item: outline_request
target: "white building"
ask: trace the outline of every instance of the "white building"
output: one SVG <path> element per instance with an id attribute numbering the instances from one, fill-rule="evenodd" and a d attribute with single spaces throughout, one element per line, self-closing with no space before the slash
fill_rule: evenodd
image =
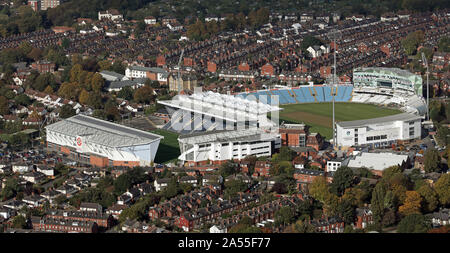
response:
<path id="1" fill-rule="evenodd" d="M 167 187 L 169 182 L 170 182 L 170 179 L 166 178 L 161 178 L 163 179 L 157 179 L 154 181 L 154 185 L 155 189 L 157 192 L 162 190 L 163 188 Z"/>
<path id="2" fill-rule="evenodd" d="M 70 159 L 85 164 L 89 164 L 97 167 L 116 166 L 125 166 L 129 167 L 138 166 L 150 166 L 154 160 L 160 141 L 164 137 L 159 135 L 87 116 L 83 115 L 75 115 L 75 116 L 65 119 L 50 125 L 46 126 L 48 149 L 54 150 L 58 152 L 66 153 Z"/>
<path id="3" fill-rule="evenodd" d="M 146 17 L 144 20 L 145 24 L 149 25 L 153 25 L 156 24 L 157 21 L 155 17 L 151 16 L 150 17 Z"/>
<path id="4" fill-rule="evenodd" d="M 187 162 L 194 162 L 194 163 L 206 161 L 223 161 L 233 159 L 240 160 L 250 155 L 254 155 L 258 157 L 263 156 L 271 156 L 274 149 L 281 148 L 281 139 L 278 133 L 268 133 L 259 129 L 245 129 L 243 130 L 234 130 L 230 131 L 224 130 L 182 135 L 178 138 L 180 146 L 181 154 L 178 159 Z"/>
<path id="5" fill-rule="evenodd" d="M 223 226 L 213 225 L 210 229 L 210 233 L 227 233 L 227 228 Z"/>
<path id="6" fill-rule="evenodd" d="M 408 155 L 403 155 L 391 153 L 374 153 L 362 152 L 354 157 L 355 158 L 350 159 L 347 166 L 350 168 L 359 168 L 363 167 L 380 172 L 389 167 L 393 166 L 400 165 L 408 160 Z"/>
<path id="7" fill-rule="evenodd" d="M 23 173 L 28 172 L 32 170 L 31 166 L 30 166 L 26 164 L 18 163 L 20 164 L 13 164 L 12 167 L 12 171 L 15 173 Z"/>
<path id="8" fill-rule="evenodd" d="M 104 19 L 108 19 L 114 21 L 122 21 L 123 19 L 123 15 L 118 12 L 117 10 L 113 9 L 111 10 L 103 11 L 99 11 L 98 14 L 98 19 L 100 20 Z"/>
<path id="9" fill-rule="evenodd" d="M 142 78 L 147 78 L 153 79 L 155 78 L 151 78 L 151 74 L 156 76 L 156 81 L 160 82 L 164 82 L 167 83 L 167 78 L 169 73 L 165 70 L 161 68 L 152 67 L 132 66 L 128 66 L 125 71 L 125 75 L 126 77 L 131 79 Z"/>
<path id="10" fill-rule="evenodd" d="M 365 146 L 382 147 L 389 146 L 400 141 L 408 141 L 420 138 L 421 134 L 421 117 L 413 114 L 405 113 L 398 114 L 384 117 L 361 120 L 336 122 L 336 131 L 337 145 L 345 147 L 367 145 Z"/>
<path id="11" fill-rule="evenodd" d="M 323 45 L 319 46 L 318 45 L 314 45 L 307 48 L 307 50 L 313 58 L 319 57 L 330 52 L 330 47 L 328 46 Z"/>
<path id="12" fill-rule="evenodd" d="M 328 172 L 333 172 L 337 171 L 337 169 L 341 167 L 342 163 L 342 161 L 338 160 L 329 160 L 331 161 L 327 161 L 326 170 Z"/>

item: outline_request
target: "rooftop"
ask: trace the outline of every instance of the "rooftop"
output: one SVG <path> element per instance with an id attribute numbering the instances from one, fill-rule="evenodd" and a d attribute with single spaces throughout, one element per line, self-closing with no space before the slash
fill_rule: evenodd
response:
<path id="1" fill-rule="evenodd" d="M 84 137 L 87 141 L 98 144 L 103 146 L 114 147 L 134 146 L 137 145 L 148 144 L 157 140 L 165 138 L 162 136 L 158 135 L 106 121 L 83 115 L 75 115 L 75 116 L 65 119 L 50 125 L 46 126 L 47 131 L 52 131 L 58 133 L 76 138 L 78 136 Z"/>
<path id="2" fill-rule="evenodd" d="M 169 106 L 192 112 L 195 112 L 211 116 L 228 120 L 235 122 L 240 121 L 240 119 L 246 119 L 256 120 L 260 115 L 264 115 L 270 112 L 282 110 L 277 106 L 272 106 L 267 104 L 229 95 L 216 93 L 210 91 L 206 92 L 201 92 L 190 95 L 179 95 L 171 100 L 158 101 L 158 103 Z"/>
<path id="3" fill-rule="evenodd" d="M 383 117 L 368 119 L 363 120 L 345 121 L 337 122 L 336 124 L 340 126 L 345 128 L 350 127 L 360 127 L 372 124 L 377 124 L 390 122 L 395 121 L 408 121 L 419 120 L 422 118 L 418 116 L 413 114 L 407 113 L 399 113 L 401 114 L 397 114 Z"/>
<path id="4" fill-rule="evenodd" d="M 225 130 L 221 130 L 204 132 L 182 135 L 178 138 L 182 143 L 191 144 L 200 144 L 205 143 L 209 144 L 215 142 L 251 141 L 255 141 L 273 138 L 274 134 L 272 133 L 268 133 L 264 131 L 257 129 L 245 129 L 241 130 L 231 130 L 233 131 Z"/>
<path id="5" fill-rule="evenodd" d="M 361 155 L 358 155 L 353 158 L 349 160 L 348 167 L 353 168 L 357 168 L 364 167 L 370 169 L 377 170 L 381 171 L 387 168 L 392 166 L 401 165 L 403 161 L 407 161 L 408 155 L 402 155 L 391 153 L 372 153 L 362 152 Z"/>

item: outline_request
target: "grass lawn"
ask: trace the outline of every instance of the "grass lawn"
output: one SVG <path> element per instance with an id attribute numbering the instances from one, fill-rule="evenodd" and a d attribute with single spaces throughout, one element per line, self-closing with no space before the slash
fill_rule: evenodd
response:
<path id="1" fill-rule="evenodd" d="M 280 124 L 283 120 L 287 123 L 304 123 L 310 126 L 310 132 L 318 132 L 328 139 L 332 139 L 332 103 L 308 103 L 306 104 L 301 104 L 283 105 L 279 107 L 285 108 L 280 113 Z M 338 102 L 340 103 L 335 103 L 335 112 L 336 122 L 366 119 L 387 116 L 401 113 L 401 111 L 384 107 L 368 104 Z"/>
<path id="2" fill-rule="evenodd" d="M 158 163 L 164 163 L 172 162 L 176 160 L 180 154 L 179 144 L 177 139 L 179 135 L 175 133 L 165 130 L 161 129 L 151 130 L 150 132 L 163 136 L 164 136 L 164 139 L 160 142 L 157 153 L 156 152 L 155 162 Z"/>

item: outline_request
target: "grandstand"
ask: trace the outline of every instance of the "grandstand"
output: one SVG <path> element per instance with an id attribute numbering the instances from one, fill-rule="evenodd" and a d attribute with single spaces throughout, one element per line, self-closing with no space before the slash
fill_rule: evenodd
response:
<path id="1" fill-rule="evenodd" d="M 266 90 L 253 91 L 236 94 L 236 97 L 266 103 L 265 95 L 276 95 L 279 99 L 280 105 L 308 103 L 315 103 L 332 102 L 334 96 L 335 102 L 347 102 L 364 103 L 387 106 L 399 107 L 402 111 L 422 116 L 426 114 L 426 105 L 425 101 L 422 97 L 421 77 L 404 70 L 393 68 L 392 69 L 386 68 L 359 68 L 354 70 L 354 76 L 358 80 L 355 86 L 341 84 L 334 88 L 329 85 L 313 85 L 288 88 L 289 87 Z"/>
<path id="2" fill-rule="evenodd" d="M 162 128 L 164 129 L 182 134 L 190 134 L 200 132 L 218 130 L 234 130 L 238 128 L 248 128 L 252 127 L 261 128 L 270 128 L 275 124 L 267 119 L 267 114 L 281 110 L 277 105 L 277 101 L 271 99 L 267 92 L 260 97 L 265 103 L 230 95 L 215 93 L 210 91 L 208 92 L 200 92 L 189 95 L 179 95 L 170 100 L 162 100 L 157 103 L 165 105 L 171 116 L 171 120 Z M 274 102 L 276 105 L 270 105 Z"/>
<path id="3" fill-rule="evenodd" d="M 349 102 L 352 97 L 353 86 L 349 85 L 341 85 L 337 87 L 337 90 L 332 88 L 331 86 L 321 85 L 313 85 L 309 86 L 304 86 L 292 88 L 262 90 L 251 92 L 246 92 L 237 94 L 236 97 L 242 98 L 265 103 L 266 101 L 258 99 L 261 97 L 265 99 L 269 95 L 273 95 L 278 96 L 280 105 L 289 104 L 307 103 L 326 102 L 331 102 L 334 96 L 336 102 Z M 270 99 L 267 101 L 270 105 Z"/>
<path id="4" fill-rule="evenodd" d="M 159 135 L 121 125 L 80 114 L 46 126 L 47 149 L 52 151 L 59 152 L 66 154 L 68 158 L 83 164 L 87 164 L 98 167 L 117 166 L 125 166 L 129 167 L 138 166 L 150 166 L 154 160 L 160 141 L 164 137 Z"/>

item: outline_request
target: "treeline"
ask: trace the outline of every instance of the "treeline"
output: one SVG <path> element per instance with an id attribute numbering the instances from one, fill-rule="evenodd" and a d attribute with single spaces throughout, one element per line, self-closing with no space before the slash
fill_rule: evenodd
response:
<path id="1" fill-rule="evenodd" d="M 202 22 L 201 20 L 197 20 L 197 22 L 189 26 L 187 30 L 187 35 L 190 39 L 197 40 L 202 40 L 207 39 L 223 31 L 238 31 L 247 28 L 256 28 L 260 27 L 265 24 L 269 21 L 269 10 L 266 8 L 262 8 L 250 12 L 247 18 L 244 13 L 232 14 L 227 15 L 223 21 L 216 22 L 215 20 L 208 22 Z"/>

